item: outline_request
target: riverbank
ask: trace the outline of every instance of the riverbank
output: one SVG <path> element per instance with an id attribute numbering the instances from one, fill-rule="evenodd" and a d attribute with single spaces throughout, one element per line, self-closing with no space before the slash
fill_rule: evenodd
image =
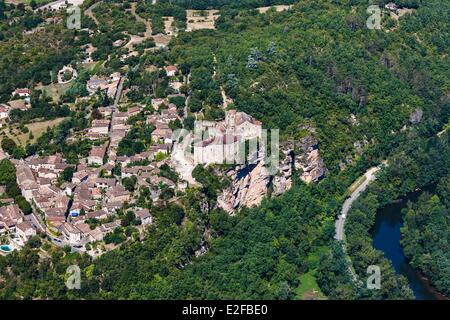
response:
<path id="1" fill-rule="evenodd" d="M 397 274 L 405 276 L 417 300 L 447 300 L 447 298 L 436 290 L 425 276 L 418 270 L 412 267 L 404 253 L 400 243 L 401 235 L 401 229 L 403 226 L 403 217 L 402 210 L 407 207 L 409 201 L 415 202 L 424 190 L 418 190 L 408 194 L 378 210 L 375 224 L 371 231 L 373 239 L 373 246 L 377 249 L 383 252 L 385 257 L 390 260 Z M 429 191 L 430 187 L 425 189 Z"/>

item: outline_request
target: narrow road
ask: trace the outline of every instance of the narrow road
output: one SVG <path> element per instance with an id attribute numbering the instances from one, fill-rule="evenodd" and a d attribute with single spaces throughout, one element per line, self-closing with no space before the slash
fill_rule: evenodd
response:
<path id="1" fill-rule="evenodd" d="M 125 79 L 126 78 L 122 77 L 121 78 L 119 81 L 118 87 L 116 93 L 114 101 L 113 110 L 114 113 L 115 111 L 118 107 L 119 102 L 122 94 L 123 86 Z"/>
<path id="2" fill-rule="evenodd" d="M 93 13 L 93 9 L 94 9 L 104 1 L 100 1 L 95 3 L 87 9 L 85 10 L 84 14 L 92 19 L 97 25 L 98 27 L 99 23 L 94 14 Z"/>
<path id="3" fill-rule="evenodd" d="M 171 157 L 171 162 L 176 171 L 180 174 L 181 177 L 192 185 L 196 185 L 197 183 L 192 176 L 192 172 L 195 168 L 193 156 L 190 151 L 190 145 L 193 139 L 192 132 L 183 137 L 183 141 L 181 143 L 177 141 L 174 145 Z"/>
<path id="4" fill-rule="evenodd" d="M 344 234 L 344 228 L 345 220 L 350 209 L 353 203 L 367 187 L 372 181 L 376 179 L 375 173 L 379 171 L 380 167 L 374 167 L 369 169 L 364 175 L 365 179 L 363 183 L 361 183 L 345 201 L 342 208 L 341 213 L 338 217 L 335 224 L 336 228 L 335 237 L 336 240 L 343 240 Z"/>
<path id="5" fill-rule="evenodd" d="M 34 211 L 29 215 L 25 215 L 24 220 L 30 222 L 36 230 L 43 232 L 46 232 L 46 229 L 36 216 Z"/>
<path id="6" fill-rule="evenodd" d="M 119 82 L 113 104 L 111 107 L 111 121 L 108 132 L 109 141 L 107 151 L 108 156 L 110 156 L 111 148 L 112 148 L 111 144 L 112 138 L 112 128 L 114 120 L 115 114 L 117 112 L 119 103 L 121 98 L 123 89 L 123 85 L 126 79 L 125 75 L 119 80 Z"/>
<path id="7" fill-rule="evenodd" d="M 342 208 L 341 213 L 336 221 L 335 226 L 335 239 L 338 241 L 342 241 L 344 238 L 344 228 L 345 220 L 350 209 L 353 203 L 361 194 L 367 187 L 370 183 L 376 179 L 375 173 L 380 170 L 381 166 L 377 166 L 369 169 L 364 175 L 364 180 L 352 193 L 345 201 Z M 349 263 L 349 267 L 348 271 L 352 278 L 355 283 L 359 280 L 352 266 L 351 258 L 346 254 L 347 259 Z M 344 252 L 346 252 L 345 246 L 343 246 Z M 385 160 L 382 164 L 386 164 Z"/>
<path id="8" fill-rule="evenodd" d="M 190 98 L 190 94 L 187 94 L 187 97 L 185 101 L 184 112 L 183 118 L 186 119 L 188 116 L 188 109 Z M 188 88 L 190 83 L 190 78 L 191 74 L 190 73 L 186 76 L 185 77 L 185 83 Z"/>

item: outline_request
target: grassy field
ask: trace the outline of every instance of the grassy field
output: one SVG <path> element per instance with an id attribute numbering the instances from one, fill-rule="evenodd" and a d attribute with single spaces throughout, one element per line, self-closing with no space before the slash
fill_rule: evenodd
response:
<path id="1" fill-rule="evenodd" d="M 310 254 L 307 259 L 310 270 L 306 273 L 300 276 L 300 284 L 296 291 L 296 298 L 300 300 L 319 300 L 326 299 L 325 295 L 321 291 L 317 283 L 315 275 L 317 266 L 318 266 L 320 253 L 328 249 L 325 247 L 319 247 L 315 252 Z"/>
<path id="2" fill-rule="evenodd" d="M 40 85 L 36 86 L 36 89 L 40 90 L 45 91 L 47 96 L 51 97 L 54 101 L 58 101 L 61 96 L 69 89 L 72 83 L 73 82 L 68 82 L 70 83 L 62 84 L 52 84 L 44 86 Z"/>
<path id="3" fill-rule="evenodd" d="M 58 118 L 56 119 L 47 121 L 37 122 L 31 123 L 26 126 L 33 135 L 33 139 L 29 140 L 29 133 L 23 133 L 17 129 L 12 130 L 14 133 L 18 133 L 17 135 L 9 134 L 9 130 L 5 130 L 6 135 L 12 139 L 17 143 L 24 146 L 29 142 L 33 143 L 46 131 L 48 127 L 52 128 L 62 122 L 65 118 Z"/>
<path id="4" fill-rule="evenodd" d="M 297 299 L 304 300 L 309 300 L 324 299 L 324 296 L 320 290 L 316 281 L 315 276 L 315 270 L 311 270 L 304 274 L 300 278 L 300 285 L 297 289 Z"/>

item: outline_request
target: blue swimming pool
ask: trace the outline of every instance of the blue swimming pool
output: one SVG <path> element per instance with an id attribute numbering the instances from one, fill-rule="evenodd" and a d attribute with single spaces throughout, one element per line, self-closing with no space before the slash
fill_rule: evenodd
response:
<path id="1" fill-rule="evenodd" d="M 9 245 L 1 245 L 0 248 L 0 250 L 4 252 L 8 252 L 12 251 L 12 247 Z"/>

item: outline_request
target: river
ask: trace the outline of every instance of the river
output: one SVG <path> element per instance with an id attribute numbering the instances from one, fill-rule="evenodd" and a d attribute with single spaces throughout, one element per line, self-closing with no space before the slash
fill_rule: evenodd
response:
<path id="1" fill-rule="evenodd" d="M 372 231 L 374 247 L 384 252 L 385 257 L 390 259 L 396 272 L 406 277 L 417 300 L 444 300 L 446 298 L 434 289 L 426 279 L 415 269 L 409 264 L 403 252 L 400 242 L 401 233 L 399 229 L 403 226 L 402 209 L 406 207 L 408 201 L 416 201 L 422 191 L 417 191 L 411 193 L 395 202 L 388 205 L 378 211 L 375 225 Z"/>

